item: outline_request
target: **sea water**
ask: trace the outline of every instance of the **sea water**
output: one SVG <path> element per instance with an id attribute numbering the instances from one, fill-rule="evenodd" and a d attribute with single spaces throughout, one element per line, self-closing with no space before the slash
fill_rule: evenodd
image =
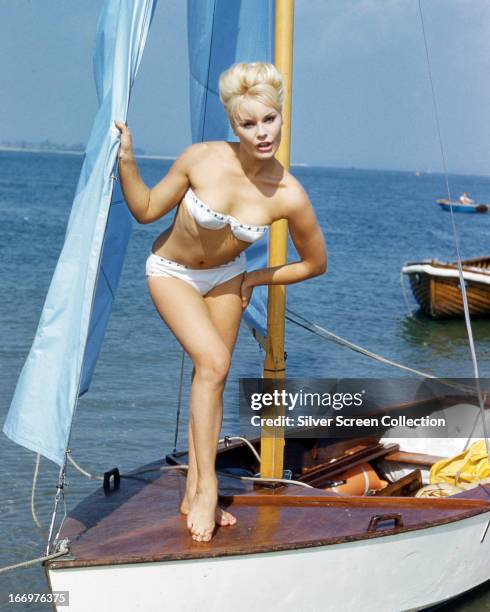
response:
<path id="1" fill-rule="evenodd" d="M 293 172 L 306 188 L 327 240 L 329 259 L 327 274 L 287 288 L 288 307 L 338 335 L 397 362 L 440 377 L 472 377 L 473 370 L 465 326 L 462 320 L 433 321 L 418 313 L 410 317 L 400 287 L 400 270 L 404 262 L 430 258 L 453 262 L 456 258 L 450 215 L 440 210 L 435 200 L 447 196 L 443 175 L 347 169 L 296 167 Z M 174 447 L 181 349 L 154 309 L 146 288 L 145 263 L 155 236 L 171 222 L 172 214 L 148 226 L 135 223 L 114 307 L 90 391 L 78 402 L 70 445 L 75 460 L 94 475 L 117 466 L 123 472 L 162 457 Z M 0 421 L 3 425 L 20 370 L 32 343 L 46 294 L 63 242 L 66 225 L 82 161 L 82 156 L 0 151 L 0 327 L 2 338 L 0 346 Z M 30 504 L 35 455 L 0 434 L 0 567 L 44 554 L 45 539 L 32 522 Z M 286 330 L 287 369 L 289 377 L 402 377 L 404 372 L 327 341 L 287 321 Z M 259 377 L 263 357 L 247 329 L 242 325 L 225 394 L 223 435 L 238 432 L 238 377 Z M 490 255 L 490 214 L 458 214 L 456 220 L 462 259 Z M 0 575 L 0 610 L 20 610 L 23 604 L 7 604 L 6 594 L 47 592 L 43 569 L 37 566 Z M 34 507 L 44 528 L 49 524 L 59 468 L 43 458 Z M 465 191 L 479 201 L 490 202 L 490 178 L 450 175 L 450 187 L 454 197 Z M 472 321 L 481 377 L 490 377 L 490 318 Z M 67 512 L 98 485 L 68 466 L 66 498 Z M 487 585 L 447 607 L 453 610 L 490 610 L 490 591 Z M 143 159 L 139 163 L 144 179 L 152 186 L 167 172 L 170 161 Z M 180 426 L 176 448 L 185 448 L 190 365 L 186 359 Z M 49 604 L 30 604 L 25 610 L 49 610 Z M 410 309 L 417 310 L 406 281 Z M 290 248 L 290 261 L 297 257 Z"/>

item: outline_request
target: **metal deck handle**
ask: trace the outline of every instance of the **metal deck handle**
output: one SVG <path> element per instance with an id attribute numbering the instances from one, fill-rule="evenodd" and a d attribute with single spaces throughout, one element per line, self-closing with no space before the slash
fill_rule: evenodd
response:
<path id="1" fill-rule="evenodd" d="M 367 532 L 376 532 L 378 529 L 379 523 L 391 521 L 395 522 L 394 523 L 394 528 L 403 527 L 403 522 L 402 517 L 400 513 L 394 513 L 390 514 L 385 514 L 375 515 L 371 517 L 368 527 Z"/>

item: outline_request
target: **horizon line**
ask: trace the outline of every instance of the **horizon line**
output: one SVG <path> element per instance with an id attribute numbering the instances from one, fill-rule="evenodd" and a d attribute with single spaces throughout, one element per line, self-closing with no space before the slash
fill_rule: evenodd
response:
<path id="1" fill-rule="evenodd" d="M 419 177 L 425 175 L 444 175 L 444 171 L 440 171 L 413 169 L 407 170 L 388 168 L 380 168 L 353 166 L 324 165 L 312 163 L 300 162 L 292 162 L 290 167 L 307 168 L 319 168 L 339 170 L 357 170 L 371 172 L 398 172 L 402 173 L 413 174 Z M 0 145 L 0 152 L 17 152 L 68 155 L 76 155 L 83 156 L 86 151 L 65 149 L 44 149 L 35 147 L 31 148 Z M 178 158 L 174 156 L 155 154 L 138 154 L 134 156 L 138 159 L 147 159 L 173 161 Z M 447 175 L 465 176 L 488 177 L 488 174 L 475 172 L 453 171 Z"/>

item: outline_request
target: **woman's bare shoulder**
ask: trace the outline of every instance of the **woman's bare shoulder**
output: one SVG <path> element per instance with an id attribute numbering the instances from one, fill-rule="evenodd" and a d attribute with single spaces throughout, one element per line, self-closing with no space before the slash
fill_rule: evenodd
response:
<path id="1" fill-rule="evenodd" d="M 207 145 L 208 152 L 214 154 L 222 159 L 226 160 L 235 159 L 236 157 L 236 151 L 237 143 L 233 142 L 223 141 L 208 141 L 203 143 L 203 144 Z"/>
<path id="2" fill-rule="evenodd" d="M 185 148 L 183 152 L 179 156 L 176 160 L 189 161 L 193 161 L 197 160 L 205 155 L 209 151 L 208 142 L 197 142 L 199 143 L 194 143 Z"/>
<path id="3" fill-rule="evenodd" d="M 203 141 L 188 146 L 181 154 L 178 159 L 185 161 L 189 161 L 193 163 L 206 159 L 206 160 L 222 158 L 230 158 L 233 154 L 232 144 L 224 141 Z"/>
<path id="4" fill-rule="evenodd" d="M 285 171 L 281 181 L 280 198 L 280 205 L 285 218 L 306 208 L 312 206 L 306 191 L 299 180 L 287 171 Z"/>

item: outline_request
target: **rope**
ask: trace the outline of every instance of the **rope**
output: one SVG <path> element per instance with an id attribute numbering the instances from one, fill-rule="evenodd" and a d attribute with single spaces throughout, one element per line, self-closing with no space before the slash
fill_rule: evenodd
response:
<path id="1" fill-rule="evenodd" d="M 446 497 L 458 494 L 464 491 L 463 488 L 446 483 L 439 483 L 435 484 L 430 484 L 423 487 L 416 492 L 415 497 L 420 498 L 439 498 Z"/>
<path id="2" fill-rule="evenodd" d="M 280 483 L 296 485 L 306 488 L 313 488 L 312 486 L 300 481 L 290 479 L 278 478 L 269 478 L 242 476 L 217 470 L 217 474 L 232 478 L 246 481 Z M 179 464 L 181 465 L 167 466 L 157 466 L 136 471 L 129 474 L 121 474 L 120 477 L 129 479 L 137 475 L 157 471 L 182 470 L 188 470 L 188 464 Z M 260 457 L 255 449 L 249 441 L 239 436 L 227 436 L 224 438 L 219 440 L 219 443 L 223 442 L 227 445 L 229 441 L 234 439 L 241 440 L 248 445 L 259 462 L 260 464 Z M 75 466 L 80 470 L 83 475 L 87 475 L 87 472 L 74 463 Z M 102 479 L 102 477 L 92 476 L 88 476 L 92 478 Z"/>
<path id="3" fill-rule="evenodd" d="M 58 551 L 54 553 L 12 565 L 0 568 L 0 574 L 5 572 L 23 567 L 28 567 L 65 555 L 69 553 L 68 540 L 64 540 L 60 542 Z"/>
<path id="4" fill-rule="evenodd" d="M 41 532 L 44 538 L 48 537 L 46 531 L 40 522 L 37 516 L 35 508 L 35 492 L 36 490 L 38 473 L 39 473 L 40 460 L 41 454 L 37 453 L 32 485 L 31 494 L 31 512 L 34 522 L 38 528 Z"/>
<path id="5" fill-rule="evenodd" d="M 407 310 L 409 318 L 413 318 L 413 312 L 409 304 L 408 298 L 407 296 L 405 284 L 403 271 L 400 271 L 400 281 L 402 292 L 403 297 Z"/>
<path id="6" fill-rule="evenodd" d="M 457 264 L 460 282 L 460 288 L 463 302 L 465 322 L 467 330 L 477 392 L 484 437 L 488 456 L 490 456 L 490 445 L 486 422 L 483 398 L 479 382 L 479 371 L 474 342 L 465 283 L 461 260 L 458 234 L 455 221 L 449 182 L 445 152 L 442 138 L 437 101 L 433 79 L 429 51 L 426 34 L 421 3 L 421 0 L 418 0 L 418 5 L 424 43 L 429 78 L 431 90 L 434 114 L 443 168 L 448 198 L 450 206 L 450 215 L 457 258 Z M 465 450 L 469 442 L 469 438 L 465 446 Z"/>
<path id="7" fill-rule="evenodd" d="M 241 476 L 233 474 L 225 473 L 217 471 L 217 473 L 229 477 L 246 481 L 261 482 L 282 483 L 287 484 L 291 484 L 299 486 L 306 488 L 315 488 L 306 483 L 299 481 L 290 479 L 278 478 L 269 478 L 255 477 Z"/>
<path id="8" fill-rule="evenodd" d="M 286 319 L 299 326 L 323 338 L 334 342 L 387 365 L 390 365 L 398 368 L 418 375 L 425 378 L 429 378 L 433 379 L 437 378 L 436 376 L 404 365 L 377 354 L 351 342 L 316 324 L 309 321 L 304 317 L 295 312 L 289 308 L 286 308 L 286 312 L 291 316 L 286 315 Z M 295 320 L 293 317 L 301 320 L 302 322 Z"/>
<path id="9" fill-rule="evenodd" d="M 94 475 L 85 470 L 76 462 L 75 461 L 71 455 L 71 450 L 69 450 L 68 453 L 67 457 L 70 463 L 81 473 L 85 476 L 91 479 L 98 480 L 102 480 L 103 482 L 103 476 L 100 476 Z"/>
<path id="10" fill-rule="evenodd" d="M 286 315 L 286 318 L 293 323 L 327 340 L 330 340 L 380 362 L 389 365 L 408 371 L 424 378 L 438 379 L 437 376 L 420 371 L 391 360 L 361 347 L 327 330 L 316 324 L 309 321 L 302 316 L 287 307 L 286 311 L 303 320 L 303 324 Z M 474 389 L 468 386 L 456 383 L 446 380 L 439 381 L 447 386 L 466 393 L 474 393 Z M 468 439 L 469 441 L 472 437 L 471 433 Z M 476 426 L 475 422 L 472 432 Z"/>
<path id="11" fill-rule="evenodd" d="M 224 442 L 225 446 L 229 446 L 229 441 L 234 440 L 240 440 L 249 446 L 250 449 L 255 456 L 260 466 L 261 462 L 261 458 L 259 454 L 258 454 L 256 450 L 250 442 L 250 441 L 243 437 L 239 436 L 225 436 L 225 438 L 221 439 L 220 439 L 218 443 L 223 442 Z"/>

